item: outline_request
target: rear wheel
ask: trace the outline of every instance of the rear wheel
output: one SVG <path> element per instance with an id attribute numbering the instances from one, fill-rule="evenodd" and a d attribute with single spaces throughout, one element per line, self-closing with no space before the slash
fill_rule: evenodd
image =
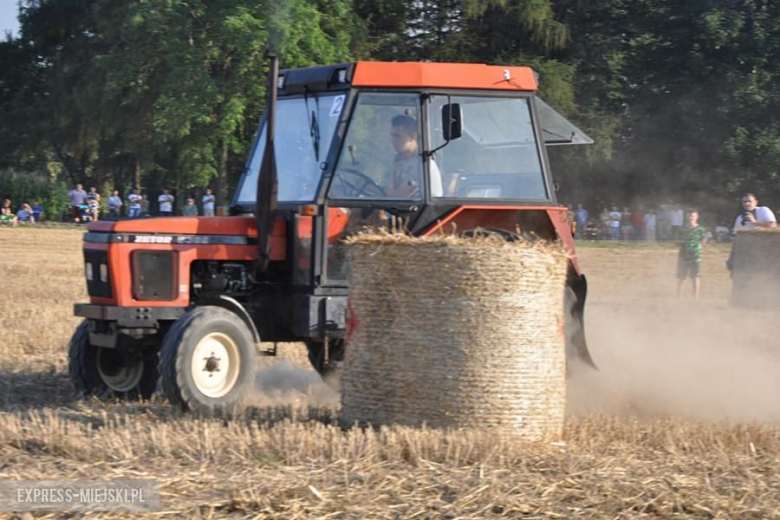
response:
<path id="1" fill-rule="evenodd" d="M 155 391 L 157 378 L 157 352 L 141 349 L 124 348 L 120 349 L 95 346 L 89 342 L 89 322 L 85 319 L 75 331 L 69 346 L 69 373 L 76 391 L 83 397 L 94 396 L 104 398 L 113 396 L 129 400 L 150 398 Z"/>
<path id="2" fill-rule="evenodd" d="M 194 309 L 178 320 L 168 332 L 163 341 L 160 364 L 161 386 L 166 397 L 173 403 L 179 405 L 184 409 L 199 412 L 229 412 L 240 406 L 253 384 L 256 350 L 252 334 L 242 320 L 233 313 L 220 307 L 205 306 Z"/>

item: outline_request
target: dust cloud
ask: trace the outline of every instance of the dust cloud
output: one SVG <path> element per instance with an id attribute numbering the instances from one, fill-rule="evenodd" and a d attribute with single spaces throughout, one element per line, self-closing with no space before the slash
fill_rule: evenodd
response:
<path id="1" fill-rule="evenodd" d="M 310 406 L 335 407 L 339 403 L 340 397 L 336 391 L 323 381 L 319 374 L 308 365 L 308 360 L 288 359 L 275 360 L 271 359 L 267 362 L 262 361 L 256 372 L 254 389 L 248 403 L 257 406 L 304 405 Z M 301 343 L 301 349 L 306 348 Z"/>
<path id="2" fill-rule="evenodd" d="M 633 258 L 622 256 L 601 259 L 613 266 L 611 280 L 599 279 L 601 270 L 597 270 L 586 312 L 586 330 L 589 346 L 600 372 L 577 366 L 569 382 L 569 413 L 596 413 L 645 417 L 676 416 L 687 419 L 780 424 L 780 311 L 735 308 L 729 304 L 730 282 L 722 263 L 726 253 L 722 251 L 710 252 L 702 274 L 703 298 L 697 302 L 691 299 L 686 284 L 682 299 L 675 298 L 673 252 L 648 251 Z M 642 277 L 626 275 L 641 269 L 643 264 L 646 269 Z"/>

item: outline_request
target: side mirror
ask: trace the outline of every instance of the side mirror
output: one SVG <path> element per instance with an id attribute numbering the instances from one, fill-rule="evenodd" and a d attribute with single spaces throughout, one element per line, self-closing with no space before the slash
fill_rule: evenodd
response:
<path id="1" fill-rule="evenodd" d="M 459 103 L 448 103 L 442 107 L 442 122 L 443 140 L 448 141 L 457 139 L 462 136 L 463 114 Z"/>

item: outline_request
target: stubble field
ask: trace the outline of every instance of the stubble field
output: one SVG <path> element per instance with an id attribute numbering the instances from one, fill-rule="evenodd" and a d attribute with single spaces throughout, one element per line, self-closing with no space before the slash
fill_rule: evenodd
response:
<path id="1" fill-rule="evenodd" d="M 567 518 L 780 518 L 780 360 L 778 315 L 774 312 L 735 310 L 728 306 L 730 282 L 723 266 L 729 249 L 715 246 L 704 251 L 701 301 L 674 297 L 675 250 L 661 247 L 583 245 L 579 256 L 590 281 L 585 330 L 600 372 L 578 373 L 570 380 L 568 417 L 562 442 L 538 444 L 504 440 L 483 431 L 443 431 L 402 428 L 344 431 L 333 423 L 338 414 L 338 399 L 307 366 L 302 346 L 282 345 L 282 360 L 259 368 L 256 391 L 244 416 L 229 420 L 198 418 L 175 411 L 164 402 L 130 404 L 77 401 L 67 377 L 67 342 L 78 321 L 72 314 L 72 303 L 86 300 L 79 229 L 2 228 L 0 236 L 0 480 L 156 479 L 160 482 L 162 510 L 153 517 L 254 518 Z M 116 518 L 116 512 L 92 515 Z M 39 515 L 59 519 L 59 512 Z"/>

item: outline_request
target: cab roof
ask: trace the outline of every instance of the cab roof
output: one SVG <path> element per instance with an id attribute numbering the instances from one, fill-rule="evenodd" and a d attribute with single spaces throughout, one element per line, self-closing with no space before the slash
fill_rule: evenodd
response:
<path id="1" fill-rule="evenodd" d="M 538 86 L 534 71 L 529 67 L 455 63 L 383 62 L 360 61 L 355 63 L 339 64 L 280 71 L 279 95 L 283 95 L 311 91 L 343 90 L 351 87 L 388 88 L 421 88 L 471 89 L 504 91 L 536 91 Z"/>
<path id="2" fill-rule="evenodd" d="M 481 64 L 436 63 L 369 62 L 356 62 L 352 82 L 353 86 L 372 87 L 403 87 L 436 88 L 505 90 L 518 90 L 533 91 L 537 90 L 537 83 L 532 69 L 528 67 L 497 66 Z"/>

